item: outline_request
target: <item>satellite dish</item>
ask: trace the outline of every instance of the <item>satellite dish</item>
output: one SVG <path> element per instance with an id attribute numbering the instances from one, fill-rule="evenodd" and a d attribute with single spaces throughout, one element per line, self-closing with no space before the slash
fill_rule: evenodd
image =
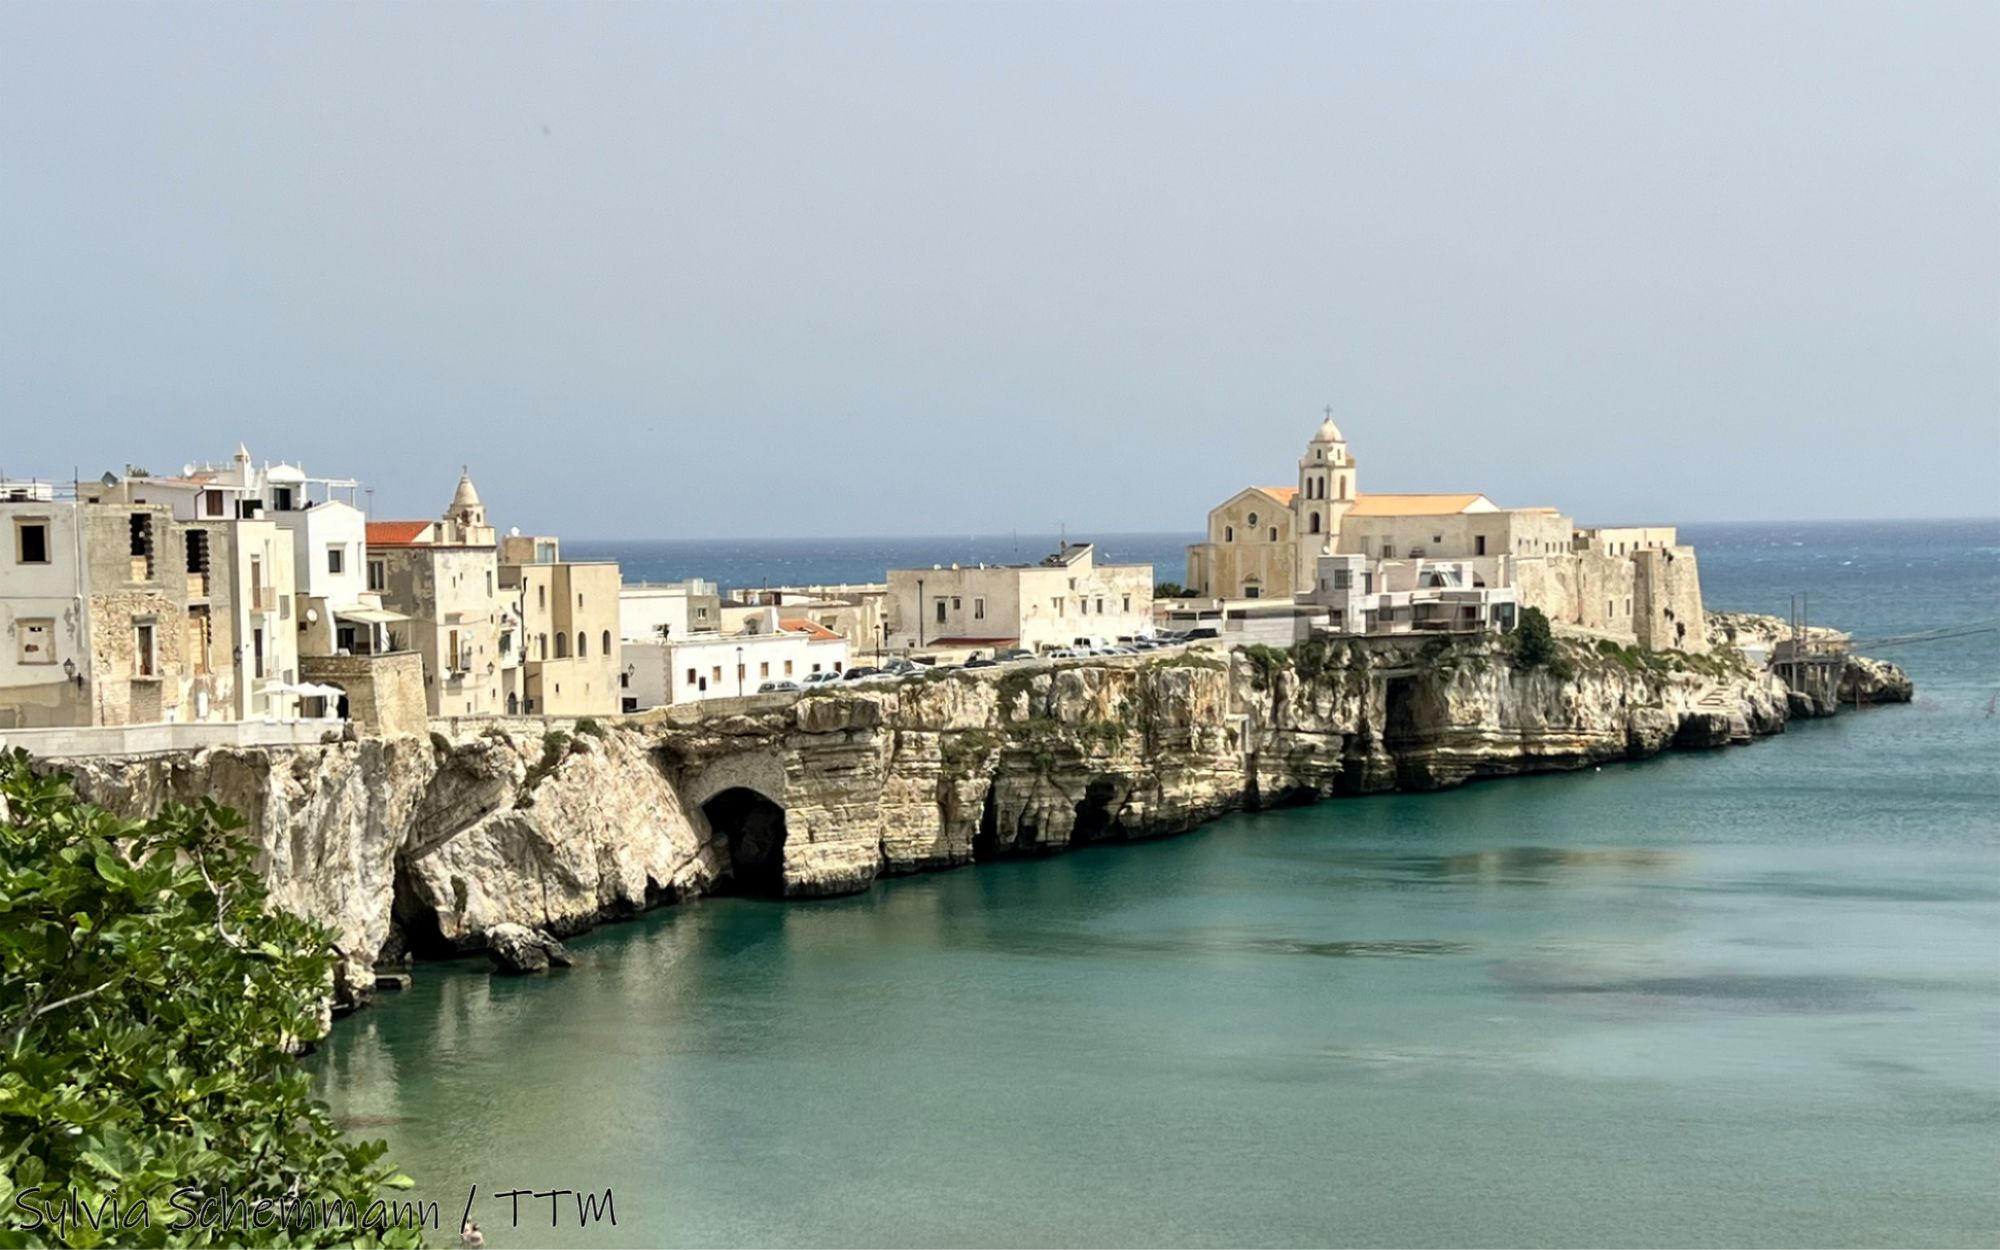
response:
<path id="1" fill-rule="evenodd" d="M 518 526 L 514 526 L 509 528 L 509 537 L 520 537 L 521 532 Z"/>
<path id="2" fill-rule="evenodd" d="M 308 608 L 305 613 L 305 619 L 308 624 L 316 624 L 319 619 L 319 614 L 316 608 Z"/>
<path id="3" fill-rule="evenodd" d="M 195 466 L 191 461 L 183 465 L 183 477 L 190 477 L 194 474 Z"/>
<path id="4" fill-rule="evenodd" d="M 118 485 L 119 480 L 116 474 L 108 471 L 100 479 L 101 483 L 107 487 L 113 487 Z"/>

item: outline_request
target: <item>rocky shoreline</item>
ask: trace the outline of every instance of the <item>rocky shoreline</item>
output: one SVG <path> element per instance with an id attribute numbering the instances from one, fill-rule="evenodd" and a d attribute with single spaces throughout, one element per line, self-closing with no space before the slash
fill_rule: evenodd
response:
<path id="1" fill-rule="evenodd" d="M 441 725 L 430 736 L 57 762 L 85 797 L 131 816 L 204 795 L 244 813 L 278 904 L 328 923 L 340 936 L 343 958 L 335 1003 L 352 1008 L 373 994 L 377 968 L 505 946 L 503 962 L 537 964 L 535 931 L 559 938 L 664 905 L 730 890 L 803 899 L 865 890 L 878 878 L 1185 831 L 1231 811 L 1342 795 L 1445 788 L 1480 778 L 1577 768 L 1677 749 L 1710 749 L 1779 732 L 1802 709 L 1776 676 L 1749 668 L 1735 651 L 1693 657 L 1566 640 L 1555 663 L 1521 667 L 1504 639 L 1471 634 L 1315 642 L 1287 652 L 1264 649 L 1002 668 L 602 723 Z M 1910 682 L 1893 664 L 1853 661 L 1840 687 L 1871 703 L 1908 699 Z"/>

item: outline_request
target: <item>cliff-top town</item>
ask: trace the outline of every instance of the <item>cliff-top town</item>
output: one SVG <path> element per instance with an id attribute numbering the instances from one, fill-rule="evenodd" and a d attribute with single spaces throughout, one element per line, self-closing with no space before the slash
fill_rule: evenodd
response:
<path id="1" fill-rule="evenodd" d="M 257 462 L 242 445 L 229 460 L 162 477 L 134 467 L 88 482 L 0 480 L 0 731 L 31 749 L 112 750 L 181 744 L 174 726 L 206 725 L 236 741 L 317 740 L 331 719 L 358 736 L 422 733 L 433 717 L 610 717 L 658 707 L 1052 655 L 1123 653 L 1175 642 L 1289 645 L 1313 635 L 1512 630 L 1523 608 L 1538 608 L 1560 629 L 1651 649 L 1699 652 L 1707 648 L 1695 556 L 1670 527 L 1582 528 L 1552 507 L 1500 508 L 1483 494 L 1370 493 L 1359 490 L 1357 461 L 1330 413 L 1308 439 L 1292 486 L 1248 486 L 1209 511 L 1204 540 L 1188 548 L 1185 586 L 1157 598 L 1152 566 L 1102 563 L 1089 542 L 1068 543 L 1037 563 L 890 569 L 880 583 L 725 590 L 699 578 L 666 585 L 625 582 L 616 563 L 565 559 L 559 538 L 498 530 L 467 470 L 437 519 L 374 519 L 362 511 L 358 479 L 312 476 L 294 464 Z"/>

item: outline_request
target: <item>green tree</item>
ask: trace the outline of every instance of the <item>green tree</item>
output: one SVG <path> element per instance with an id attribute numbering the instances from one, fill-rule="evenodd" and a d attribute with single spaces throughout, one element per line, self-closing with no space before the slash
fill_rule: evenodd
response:
<path id="1" fill-rule="evenodd" d="M 1192 592 L 1180 583 L 1169 581 L 1161 581 L 1156 583 L 1153 596 L 1157 599 L 1175 599 L 1192 597 Z"/>
<path id="2" fill-rule="evenodd" d="M 386 1192 L 412 1183 L 383 1163 L 383 1143 L 345 1141 L 294 1055 L 324 1032 L 322 1009 L 333 979 L 333 935 L 320 925 L 269 907 L 237 815 L 206 800 L 198 807 L 173 806 L 148 822 L 129 822 L 77 799 L 66 776 L 37 777 L 19 751 L 0 754 L 0 1245 L 420 1244 L 421 1233 L 394 1220 L 409 1207 Z M 243 1216 L 175 1229 L 224 1191 L 227 1201 L 244 1200 Z M 337 1203 L 332 1226 L 300 1216 L 300 1203 Z M 65 1224 L 35 1222 L 74 1198 Z M 340 1218 L 350 1202 L 361 1227 Z"/>
<path id="3" fill-rule="evenodd" d="M 1518 667 L 1529 668 L 1554 667 L 1561 656 L 1548 618 L 1538 607 L 1528 606 L 1522 610 L 1516 628 L 1510 637 L 1514 660 Z"/>

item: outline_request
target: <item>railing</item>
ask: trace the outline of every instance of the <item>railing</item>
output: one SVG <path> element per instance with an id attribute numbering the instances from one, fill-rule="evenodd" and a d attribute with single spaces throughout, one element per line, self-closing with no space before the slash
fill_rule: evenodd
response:
<path id="1" fill-rule="evenodd" d="M 317 745 L 329 734 L 337 736 L 343 732 L 343 722 L 336 720 L 296 720 L 275 722 L 255 721 L 195 722 L 113 726 L 87 726 L 0 730 L 0 749 L 18 747 L 40 758 L 152 754 L 226 747 Z"/>

